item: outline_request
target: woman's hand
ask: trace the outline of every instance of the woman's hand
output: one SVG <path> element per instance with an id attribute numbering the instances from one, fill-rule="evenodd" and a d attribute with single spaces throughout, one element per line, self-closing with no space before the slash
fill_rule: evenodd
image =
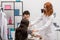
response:
<path id="1" fill-rule="evenodd" d="M 35 35 L 35 32 L 38 32 L 38 30 L 32 30 L 32 35 Z"/>
<path id="2" fill-rule="evenodd" d="M 32 32 L 38 32 L 40 30 L 32 30 Z"/>

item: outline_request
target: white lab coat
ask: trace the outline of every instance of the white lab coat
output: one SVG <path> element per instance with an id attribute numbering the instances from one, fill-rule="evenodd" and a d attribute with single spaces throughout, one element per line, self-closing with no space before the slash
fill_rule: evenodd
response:
<path id="1" fill-rule="evenodd" d="M 5 13 L 1 11 L 0 14 L 1 12 L 0 16 L 1 14 L 0 18 L 1 17 L 0 23 L 1 25 L 0 24 L 1 28 L 1 34 L 2 40 L 8 40 L 7 33 L 7 20 L 5 16 L 7 15 Z"/>
<path id="2" fill-rule="evenodd" d="M 40 31 L 36 32 L 35 33 L 36 36 L 37 34 L 42 36 L 43 38 L 43 40 L 56 40 L 55 28 L 54 27 L 52 23 L 53 23 L 54 16 L 52 15 L 48 17 L 49 16 L 45 16 L 44 13 L 41 17 L 36 20 L 32 21 L 31 25 L 33 26 L 28 29 L 33 30 L 38 30 Z"/>

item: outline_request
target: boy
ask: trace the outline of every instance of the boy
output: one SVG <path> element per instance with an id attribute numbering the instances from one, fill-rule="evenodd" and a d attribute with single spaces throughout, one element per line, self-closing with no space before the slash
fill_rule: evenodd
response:
<path id="1" fill-rule="evenodd" d="M 20 27 L 16 29 L 15 36 L 15 40 L 27 40 L 28 35 L 27 30 L 29 25 L 29 21 L 25 19 L 22 19 L 21 22 L 20 26 L 18 26 Z"/>

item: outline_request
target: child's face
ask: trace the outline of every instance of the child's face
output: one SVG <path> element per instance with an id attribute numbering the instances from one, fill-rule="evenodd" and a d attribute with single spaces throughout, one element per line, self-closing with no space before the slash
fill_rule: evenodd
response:
<path id="1" fill-rule="evenodd" d="M 29 20 L 30 16 L 31 15 L 25 15 L 24 14 L 23 19 L 25 19 Z"/>

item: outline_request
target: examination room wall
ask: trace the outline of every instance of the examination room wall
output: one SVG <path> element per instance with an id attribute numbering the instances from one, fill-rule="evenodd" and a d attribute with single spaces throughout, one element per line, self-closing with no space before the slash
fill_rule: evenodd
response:
<path id="1" fill-rule="evenodd" d="M 37 17 L 40 17 L 42 7 L 43 9 L 43 4 L 48 1 L 52 3 L 53 4 L 54 12 L 55 14 L 56 12 L 56 16 L 55 21 L 58 22 L 56 23 L 60 25 L 60 17 L 59 19 L 60 15 L 59 16 L 60 12 L 60 7 L 59 3 L 60 5 L 60 0 L 23 0 L 24 4 L 23 2 L 24 6 L 23 9 L 25 10 L 29 10 L 31 14 L 31 20 L 35 20 L 37 15 Z"/>
<path id="2" fill-rule="evenodd" d="M 28 10 L 30 11 L 31 15 L 30 19 L 33 20 L 35 20 L 37 15 L 37 17 L 40 17 L 41 15 L 41 9 L 43 8 L 43 4 L 48 1 L 52 3 L 53 4 L 54 12 L 55 14 L 56 12 L 56 16 L 55 20 L 56 18 L 55 22 L 58 22 L 56 23 L 60 25 L 60 17 L 59 19 L 60 15 L 59 16 L 60 12 L 60 7 L 59 3 L 60 5 L 60 0 L 20 0 L 23 1 L 23 11 Z M 0 4 L 1 4 L 1 1 L 16 1 L 14 0 L 0 0 Z M 1 6 L 2 5 L 0 5 L 0 6 Z"/>

